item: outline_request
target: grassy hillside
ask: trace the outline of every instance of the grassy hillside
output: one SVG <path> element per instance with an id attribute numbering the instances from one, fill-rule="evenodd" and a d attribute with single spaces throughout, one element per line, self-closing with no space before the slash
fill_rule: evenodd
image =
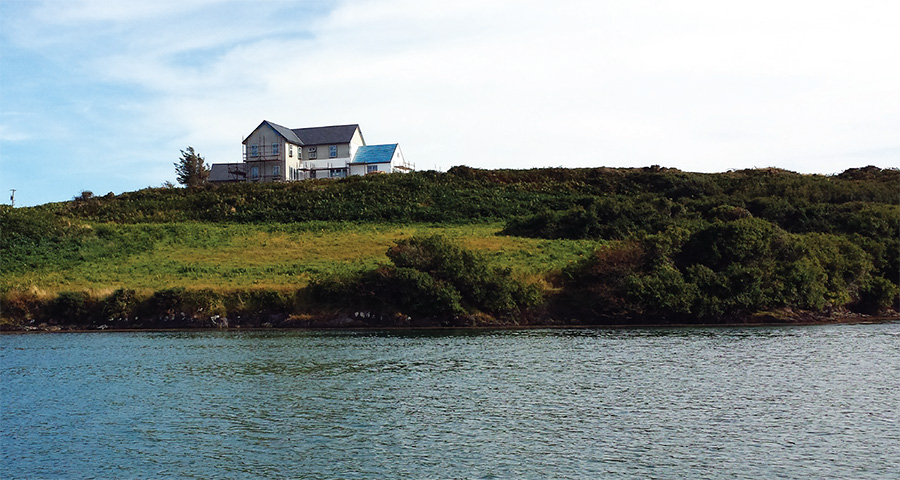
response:
<path id="1" fill-rule="evenodd" d="M 106 292 L 125 287 L 148 293 L 170 287 L 205 288 L 222 291 L 244 288 L 268 288 L 285 291 L 305 287 L 314 276 L 350 273 L 368 269 L 387 263 L 385 253 L 396 241 L 415 235 L 441 234 L 472 250 L 482 252 L 496 265 L 509 266 L 521 277 L 538 277 L 547 271 L 559 270 L 571 259 L 591 252 L 596 242 L 584 240 L 553 241 L 496 235 L 504 225 L 496 222 L 458 225 L 328 222 L 249 224 L 222 224 L 190 221 L 181 223 L 135 224 L 82 223 L 82 238 L 70 238 L 33 245 L 24 253 L 10 247 L 10 256 L 5 256 L 4 290 L 37 290 L 51 295 L 65 290 L 77 291 Z"/>
<path id="2" fill-rule="evenodd" d="M 78 319 L 81 324 L 108 324 L 119 317 L 180 317 L 179 323 L 206 325 L 205 317 L 266 314 L 267 319 L 310 318 L 365 311 L 370 323 L 390 324 L 411 316 L 436 324 L 546 321 L 575 323 L 668 321 L 711 322 L 778 310 L 884 312 L 897 307 L 900 273 L 900 170 L 852 169 L 836 176 L 802 175 L 773 168 L 703 175 L 653 167 L 641 169 L 551 169 L 487 171 L 457 166 L 446 173 L 424 172 L 273 184 L 236 184 L 195 189 L 161 188 L 100 197 L 84 195 L 70 202 L 0 211 L 0 260 L 2 315 L 7 326 Z M 446 310 L 430 312 L 406 292 L 446 303 Z M 262 295 L 264 306 L 241 300 L 241 295 Z M 502 307 L 484 300 L 499 295 L 509 300 Z M 522 291 L 536 287 L 540 301 Z"/>

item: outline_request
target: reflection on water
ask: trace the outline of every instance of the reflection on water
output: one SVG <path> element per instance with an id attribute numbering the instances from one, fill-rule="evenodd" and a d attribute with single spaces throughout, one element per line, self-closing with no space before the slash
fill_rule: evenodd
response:
<path id="1" fill-rule="evenodd" d="M 900 323 L 876 325 L 759 328 L 272 332 L 196 332 L 17 335 L 0 337 L 1 478 L 112 477 L 249 478 L 900 478 L 900 392 Z"/>

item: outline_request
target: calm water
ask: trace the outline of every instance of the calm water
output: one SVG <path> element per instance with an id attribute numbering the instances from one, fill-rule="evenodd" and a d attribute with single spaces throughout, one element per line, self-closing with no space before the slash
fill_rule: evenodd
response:
<path id="1" fill-rule="evenodd" d="M 489 332 L 243 332 L 55 334 L 0 336 L 0 478 L 536 478 L 787 478 L 900 479 L 900 323 L 887 324 L 781 328 L 493 331 Z"/>

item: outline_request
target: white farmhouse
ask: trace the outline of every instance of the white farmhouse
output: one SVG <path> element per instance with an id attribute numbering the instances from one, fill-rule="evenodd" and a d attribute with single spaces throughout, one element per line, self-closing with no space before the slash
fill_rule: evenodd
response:
<path id="1" fill-rule="evenodd" d="M 351 175 L 360 175 L 378 173 L 407 172 L 414 168 L 405 160 L 398 144 L 367 145 L 358 124 L 292 129 L 264 120 L 252 133 L 243 140 L 243 163 L 212 164 L 209 180 L 215 182 L 262 182 L 291 181 L 315 178 L 341 178 Z"/>

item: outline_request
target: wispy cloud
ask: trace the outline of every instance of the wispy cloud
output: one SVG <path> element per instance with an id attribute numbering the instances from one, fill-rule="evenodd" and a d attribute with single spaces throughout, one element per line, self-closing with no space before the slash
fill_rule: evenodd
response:
<path id="1" fill-rule="evenodd" d="M 27 140 L 31 138 L 28 134 L 18 131 L 13 127 L 6 125 L 0 125 L 0 142 L 19 142 Z"/>

